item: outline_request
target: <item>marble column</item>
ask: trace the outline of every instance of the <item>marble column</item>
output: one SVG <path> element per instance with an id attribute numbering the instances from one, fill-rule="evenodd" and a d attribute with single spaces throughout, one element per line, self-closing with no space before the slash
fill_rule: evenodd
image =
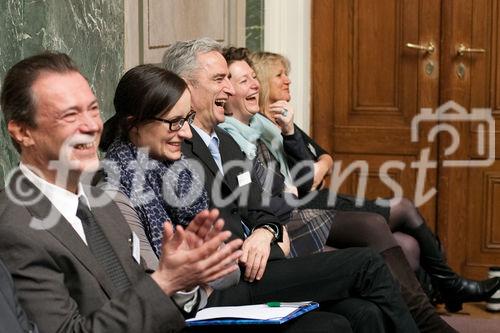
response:
<path id="1" fill-rule="evenodd" d="M 46 50 L 52 50 L 68 53 L 80 68 L 89 81 L 100 102 L 102 116 L 105 120 L 114 113 L 112 103 L 115 87 L 123 71 L 124 55 L 124 0 L 0 0 L 0 79 L 2 80 L 9 68 L 18 61 L 22 59 Z M 16 166 L 18 160 L 18 156 L 10 141 L 2 115 L 0 119 L 0 188 L 2 188 L 6 176 L 10 170 Z"/>

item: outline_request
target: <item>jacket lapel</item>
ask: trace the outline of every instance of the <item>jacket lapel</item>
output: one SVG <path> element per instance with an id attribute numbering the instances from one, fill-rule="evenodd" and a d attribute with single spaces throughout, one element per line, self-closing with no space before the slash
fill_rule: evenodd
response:
<path id="1" fill-rule="evenodd" d="M 191 140 L 193 153 L 211 170 L 214 175 L 220 172 L 218 167 L 213 158 L 208 148 L 205 143 L 196 131 L 193 128 L 192 132 L 193 136 Z"/>
<path id="2" fill-rule="evenodd" d="M 222 162 L 225 167 L 228 163 L 232 161 L 238 161 L 237 156 L 242 153 L 239 149 L 235 151 L 233 145 L 230 141 L 234 139 L 232 139 L 227 132 L 217 127 L 215 131 L 220 140 L 219 149 L 221 156 Z M 231 189 L 234 190 L 238 188 L 239 186 L 237 179 L 240 172 L 242 168 L 237 168 L 233 167 L 229 169 L 224 168 L 224 179 Z"/>
<path id="3" fill-rule="evenodd" d="M 132 243 L 131 232 L 126 222 L 120 216 L 118 217 L 109 209 L 109 205 L 102 205 L 99 199 L 105 194 L 94 188 L 89 189 L 92 194 L 89 198 L 91 209 L 96 221 L 97 221 L 122 265 L 130 281 L 134 281 L 134 272 L 132 268 L 138 265 L 134 260 L 132 256 Z M 107 197 L 104 199 L 111 200 L 111 198 Z"/>
<path id="4" fill-rule="evenodd" d="M 104 271 L 93 256 L 88 247 L 70 224 L 41 192 L 20 172 L 13 177 L 17 178 L 10 183 L 16 184 L 20 176 L 21 180 L 21 188 L 23 192 L 30 191 L 37 200 L 33 200 L 35 203 L 25 206 L 35 219 L 30 226 L 39 229 L 47 231 L 50 234 L 62 245 L 69 250 L 82 265 L 94 276 L 101 286 L 106 294 L 111 297 L 113 290 L 112 284 L 107 277 Z M 17 189 L 11 188 L 12 192 Z"/>
<path id="5" fill-rule="evenodd" d="M 213 177 L 216 178 L 218 175 L 220 178 L 220 172 L 218 167 L 213 158 L 213 157 L 208 148 L 203 140 L 196 131 L 197 130 L 192 129 L 192 136 L 191 140 L 185 140 L 186 145 L 188 145 L 193 154 L 197 157 L 199 161 L 203 163 L 211 172 Z M 232 190 L 236 187 L 232 186 L 232 182 L 228 182 L 226 174 L 223 177 L 223 183 L 227 186 Z M 223 164 L 224 166 L 224 159 L 222 159 Z M 222 157 L 222 151 L 221 153 L 221 159 Z"/>

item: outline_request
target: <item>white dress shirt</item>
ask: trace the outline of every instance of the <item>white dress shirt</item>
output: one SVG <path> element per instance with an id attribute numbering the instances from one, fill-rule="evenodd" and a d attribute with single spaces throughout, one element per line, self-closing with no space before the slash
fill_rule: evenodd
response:
<path id="1" fill-rule="evenodd" d="M 52 204 L 70 224 L 81 238 L 84 243 L 88 246 L 86 239 L 81 220 L 76 215 L 79 197 L 82 196 L 90 209 L 90 207 L 88 199 L 83 190 L 81 183 L 78 184 L 78 194 L 75 194 L 48 182 L 37 175 L 21 162 L 19 166 L 21 171 L 48 199 Z M 202 293 L 197 292 L 202 289 L 197 286 L 193 290 L 184 292 L 180 291 L 171 296 L 175 302 L 187 312 L 192 311 L 193 307 L 197 304 L 200 297 L 200 308 L 205 306 L 208 298 L 205 291 Z"/>
<path id="2" fill-rule="evenodd" d="M 193 126 L 193 127 L 200 136 L 206 145 L 210 152 L 213 158 L 213 159 L 222 175 L 224 175 L 224 172 L 222 163 L 222 159 L 219 148 L 219 143 L 220 141 L 215 131 L 211 134 L 209 135 L 201 129 L 195 126 Z"/>
<path id="3" fill-rule="evenodd" d="M 208 147 L 213 137 L 216 137 L 219 142 L 218 138 L 219 139 L 214 130 L 210 135 L 205 132 L 205 131 L 198 127 L 193 124 L 192 123 L 192 128 L 196 130 L 196 131 L 200 136 L 206 145 Z"/>
<path id="4" fill-rule="evenodd" d="M 78 195 L 48 182 L 30 170 L 27 166 L 22 163 L 20 163 L 19 167 L 22 173 L 40 190 L 43 195 L 45 195 L 52 204 L 70 224 L 86 245 L 87 243 L 81 220 L 76 215 L 78 204 L 78 198 L 82 195 L 89 208 L 90 206 L 88 200 L 83 190 L 81 183 L 78 184 Z"/>

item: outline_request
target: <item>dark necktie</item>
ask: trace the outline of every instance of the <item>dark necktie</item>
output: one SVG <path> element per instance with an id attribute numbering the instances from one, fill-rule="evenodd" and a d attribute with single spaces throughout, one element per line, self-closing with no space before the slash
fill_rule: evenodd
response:
<path id="1" fill-rule="evenodd" d="M 104 269 L 107 275 L 111 280 L 115 288 L 119 291 L 125 290 L 131 286 L 130 282 L 123 268 L 109 242 L 99 225 L 97 224 L 91 211 L 81 196 L 80 195 L 76 215 L 81 220 L 85 234 L 86 239 L 90 250 L 94 256 Z"/>

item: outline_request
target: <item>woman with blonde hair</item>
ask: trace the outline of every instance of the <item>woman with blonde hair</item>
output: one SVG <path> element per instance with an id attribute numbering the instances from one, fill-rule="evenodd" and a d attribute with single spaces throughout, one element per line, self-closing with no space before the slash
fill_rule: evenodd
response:
<path id="1" fill-rule="evenodd" d="M 224 53 L 229 69 L 229 77 L 235 91 L 225 105 L 226 117 L 225 122 L 219 125 L 228 132 L 239 145 L 241 149 L 250 160 L 255 160 L 254 165 L 261 165 L 267 168 L 277 165 L 275 169 L 280 174 L 282 181 L 281 188 L 283 192 L 288 192 L 294 181 L 290 171 L 288 150 L 299 150 L 297 160 L 301 159 L 300 153 L 312 146 L 318 156 L 327 154 L 293 123 L 293 109 L 288 103 L 290 96 L 287 63 L 282 63 L 279 56 L 266 53 L 251 57 L 258 62 L 254 64 L 248 56 L 248 50 L 240 48 L 227 48 Z M 379 215 L 369 211 L 369 207 L 359 211 L 337 211 L 325 205 L 317 208 L 335 211 L 326 244 L 337 247 L 368 246 L 378 251 L 384 258 L 394 277 L 400 281 L 402 294 L 421 332 L 441 332 L 452 330 L 436 314 L 422 290 L 400 247 L 391 232 L 390 225 L 384 219 L 384 210 Z M 265 178 L 256 172 L 255 177 L 265 185 L 267 176 L 272 172 L 266 172 Z M 292 211 L 292 216 L 307 209 L 307 207 L 301 206 Z M 310 160 L 316 163 L 320 159 L 307 156 L 301 160 Z M 289 230 L 292 246 L 295 239 L 293 231 Z M 259 74 L 264 77 L 262 86 L 257 79 Z M 450 304 L 458 299 L 456 294 L 449 300 Z M 271 187 L 276 188 L 275 181 L 278 177 L 274 177 Z M 262 103 L 261 98 L 265 98 L 266 103 Z M 313 144 L 319 148 L 314 148 Z"/>
<path id="2" fill-rule="evenodd" d="M 392 231 L 401 231 L 416 239 L 420 248 L 420 264 L 431 277 L 449 311 L 454 312 L 461 309 L 464 302 L 485 301 L 500 288 L 500 279 L 495 278 L 482 281 L 468 280 L 455 273 L 447 264 L 441 251 L 439 243 L 433 233 L 427 226 L 424 219 L 414 204 L 406 198 L 400 198 L 385 200 L 382 206 L 371 200 L 365 200 L 361 207 L 357 206 L 353 197 L 338 195 L 334 209 L 340 211 L 349 211 L 362 212 L 368 215 L 375 213 L 383 217 Z M 259 52 L 249 55 L 261 86 L 259 97 L 260 112 L 280 129 L 283 139 L 283 151 L 273 152 L 277 155 L 284 154 L 289 164 L 289 171 L 298 163 L 308 160 L 314 164 L 310 173 L 309 181 L 299 187 L 299 196 L 303 196 L 310 192 L 321 188 L 325 178 L 332 172 L 333 164 L 333 158 L 320 146 L 297 126 L 293 122 L 294 109 L 289 102 L 291 98 L 289 89 L 291 82 L 288 76 L 290 69 L 290 62 L 285 56 L 269 52 Z M 317 191 L 315 199 L 310 203 L 314 207 L 326 207 L 329 189 Z M 354 227 L 349 235 L 353 236 L 360 233 Z M 343 228 L 349 227 L 343 224 Z"/>

